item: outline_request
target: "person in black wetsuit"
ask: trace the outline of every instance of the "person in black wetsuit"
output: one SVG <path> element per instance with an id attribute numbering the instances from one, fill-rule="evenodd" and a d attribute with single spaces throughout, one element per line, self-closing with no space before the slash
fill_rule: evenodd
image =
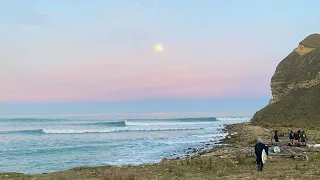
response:
<path id="1" fill-rule="evenodd" d="M 258 166 L 258 171 L 260 171 L 261 172 L 263 168 L 262 155 L 263 148 L 268 156 L 268 147 L 264 144 L 263 143 L 261 139 L 258 139 L 257 144 L 255 146 L 256 161 Z"/>

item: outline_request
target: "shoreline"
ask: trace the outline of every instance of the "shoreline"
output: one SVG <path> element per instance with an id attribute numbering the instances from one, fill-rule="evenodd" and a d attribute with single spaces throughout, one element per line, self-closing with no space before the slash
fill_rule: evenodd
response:
<path id="1" fill-rule="evenodd" d="M 163 158 L 156 162 L 143 163 L 137 164 L 127 164 L 111 165 L 105 164 L 107 165 L 97 166 L 80 166 L 67 169 L 63 170 L 54 171 L 39 173 L 34 173 L 14 172 L 0 172 L 0 176 L 2 174 L 12 174 L 12 173 L 16 174 L 35 175 L 44 174 L 57 173 L 70 170 L 75 169 L 86 167 L 94 168 L 95 167 L 114 167 L 133 166 L 137 166 L 154 164 L 161 163 L 161 162 L 169 160 L 169 161 L 173 160 L 177 160 L 189 158 L 194 158 L 205 154 L 210 152 L 211 150 L 217 146 L 221 146 L 224 145 L 220 142 L 228 136 L 228 132 L 225 126 L 232 125 L 234 124 L 224 124 L 222 128 L 218 127 L 217 129 L 219 132 L 219 134 L 227 134 L 225 135 L 217 136 L 220 138 L 217 140 L 213 140 L 209 138 L 207 141 L 203 141 L 199 142 L 201 144 L 201 148 L 200 145 L 197 147 L 192 147 L 181 149 L 184 152 L 179 155 L 174 153 L 173 152 L 170 156 L 169 154 L 170 157 Z M 172 157 L 172 156 L 176 156 L 177 157 Z"/>
<path id="2" fill-rule="evenodd" d="M 308 155 L 310 160 L 308 162 L 301 160 L 296 160 L 292 158 L 273 158 L 267 163 L 263 174 L 256 171 L 255 157 L 253 156 L 253 147 L 256 142 L 256 138 L 260 138 L 266 142 L 270 142 L 270 133 L 274 129 L 252 125 L 249 121 L 244 123 L 225 125 L 224 130 L 228 134 L 218 142 L 215 146 L 205 153 L 185 158 L 175 159 L 163 159 L 157 163 L 151 163 L 136 165 L 102 166 L 88 167 L 79 167 L 63 171 L 41 174 L 4 173 L 0 173 L 0 179 L 9 180 L 17 179 L 32 180 L 40 179 L 43 180 L 57 179 L 72 180 L 96 180 L 115 179 L 114 176 L 121 177 L 125 180 L 136 179 L 190 179 L 222 179 L 232 180 L 246 178 L 255 178 L 260 175 L 262 179 L 291 179 L 308 178 L 316 179 L 320 177 L 320 170 L 318 170 L 320 163 L 319 159 L 320 157 L 319 150 L 311 150 L 307 148 L 297 148 L 297 150 L 303 151 Z M 287 132 L 287 127 L 279 127 L 280 131 Z M 286 138 L 281 137 L 280 141 L 285 142 Z M 315 130 L 314 135 L 317 135 L 319 132 Z"/>
<path id="3" fill-rule="evenodd" d="M 179 120 L 170 119 L 166 120 L 164 124 L 161 120 L 155 122 L 150 128 L 146 126 L 144 120 L 136 119 L 131 122 L 143 124 L 133 125 L 115 124 L 118 126 L 107 129 L 124 129 L 126 130 L 118 134 L 114 133 L 110 133 L 73 132 L 67 132 L 67 130 L 88 129 L 103 129 L 106 127 L 84 127 L 78 128 L 78 124 L 85 124 L 76 120 L 70 119 L 71 122 L 76 121 L 75 127 L 63 126 L 70 124 L 68 120 L 63 120 L 63 125 L 56 127 L 51 127 L 50 122 L 57 119 L 30 119 L 30 121 L 37 123 L 41 121 L 42 126 L 15 127 L 11 128 L 11 124 L 18 124 L 18 122 L 29 123 L 23 119 L 17 119 L 17 122 L 13 120 L 7 120 L 3 121 L 10 126 L 7 130 L 3 131 L 5 145 L 2 149 L 4 150 L 3 156 L 4 160 L 2 164 L 2 172 L 13 172 L 31 174 L 36 174 L 63 171 L 82 166 L 99 166 L 114 165 L 116 166 L 129 164 L 136 165 L 147 163 L 158 163 L 163 158 L 175 159 L 193 156 L 199 152 L 210 150 L 220 139 L 224 138 L 225 134 L 221 130 L 226 123 L 236 123 L 240 121 L 237 116 L 230 120 L 218 120 L 214 117 L 201 117 L 194 119 L 187 118 Z M 31 130 L 45 129 L 43 128 L 57 130 L 57 132 L 48 135 L 43 133 L 35 133 Z M 34 138 L 34 142 L 39 145 L 29 148 L 29 144 L 22 139 L 27 139 Z M 12 144 L 10 140 L 16 136 L 22 136 L 21 141 Z M 55 144 L 50 144 L 43 146 L 39 139 L 45 142 L 50 142 L 50 140 L 55 140 Z M 16 151 L 14 153 L 9 153 L 10 148 Z M 119 138 L 121 142 L 112 143 Z M 74 137 L 80 140 L 73 141 Z M 38 139 L 35 135 L 41 135 Z M 67 141 L 73 143 L 68 145 Z M 97 120 L 100 123 L 105 121 Z M 136 138 L 138 141 L 131 141 Z M 22 146 L 26 148 L 16 148 Z M 80 138 L 85 137 L 84 141 Z M 122 120 L 118 122 L 123 122 L 126 120 Z M 145 121 L 149 123 L 150 119 Z M 119 121 L 110 121 L 113 123 Z M 104 124 L 108 127 L 110 124 Z M 47 161 L 48 158 L 53 161 Z M 28 161 L 31 166 L 27 165 Z"/>

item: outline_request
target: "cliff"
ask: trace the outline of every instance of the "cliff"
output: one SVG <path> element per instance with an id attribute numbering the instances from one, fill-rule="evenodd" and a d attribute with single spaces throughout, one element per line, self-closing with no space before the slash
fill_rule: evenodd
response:
<path id="1" fill-rule="evenodd" d="M 273 97 L 270 101 L 268 106 L 257 112 L 251 120 L 253 124 L 280 124 L 290 126 L 320 126 L 320 34 L 312 34 L 299 43 L 298 47 L 291 52 L 277 67 L 274 75 L 271 80 L 271 88 Z"/>

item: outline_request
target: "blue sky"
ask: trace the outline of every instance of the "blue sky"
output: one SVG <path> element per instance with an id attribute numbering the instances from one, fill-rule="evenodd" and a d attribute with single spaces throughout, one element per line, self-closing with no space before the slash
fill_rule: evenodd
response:
<path id="1" fill-rule="evenodd" d="M 127 0 L 107 1 L 97 0 L 87 1 L 59 0 L 53 1 L 37 0 L 11 1 L 0 1 L 0 52 L 1 56 L 0 75 L 0 114 L 15 113 L 74 113 L 135 112 L 194 111 L 250 115 L 268 103 L 271 96 L 269 84 L 277 64 L 293 50 L 305 36 L 319 31 L 320 25 L 319 1 L 275 0 L 266 1 L 232 0 L 221 1 L 205 0 L 201 1 L 163 0 Z M 160 53 L 154 52 L 154 46 L 159 43 L 164 46 L 164 51 Z"/>

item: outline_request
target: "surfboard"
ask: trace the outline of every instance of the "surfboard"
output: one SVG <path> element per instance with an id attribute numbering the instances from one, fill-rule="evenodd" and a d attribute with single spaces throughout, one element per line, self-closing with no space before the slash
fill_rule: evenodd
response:
<path id="1" fill-rule="evenodd" d="M 261 158 L 262 156 L 262 162 L 264 165 L 267 160 L 267 155 L 265 151 L 265 149 L 263 149 L 262 154 Z"/>

